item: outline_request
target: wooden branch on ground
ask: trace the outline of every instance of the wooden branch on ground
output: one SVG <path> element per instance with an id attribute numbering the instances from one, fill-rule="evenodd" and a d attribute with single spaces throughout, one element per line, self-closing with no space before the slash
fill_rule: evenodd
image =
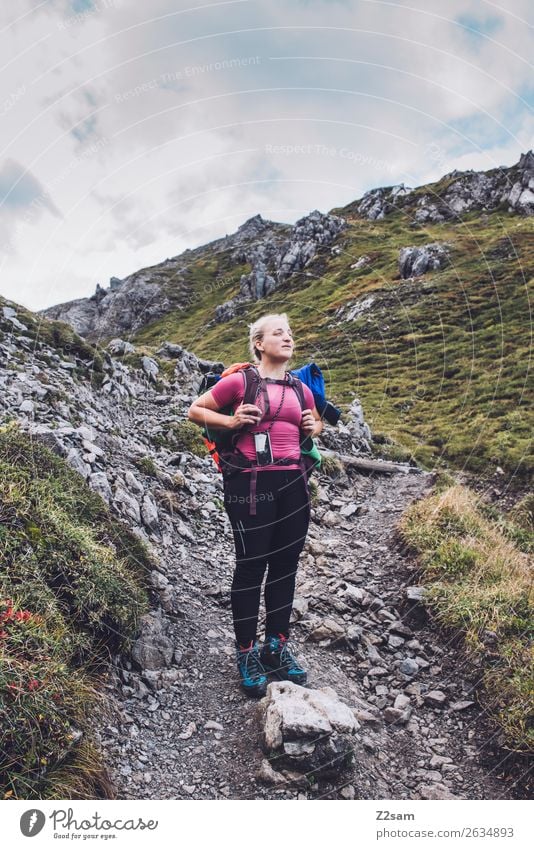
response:
<path id="1" fill-rule="evenodd" d="M 375 472 L 387 474 L 391 474 L 401 472 L 408 473 L 420 473 L 423 471 L 417 467 L 409 466 L 402 464 L 383 460 L 366 458 L 361 456 L 355 456 L 344 454 L 339 454 L 338 452 L 321 450 L 321 454 L 338 458 L 346 468 L 352 468 L 366 472 Z"/>

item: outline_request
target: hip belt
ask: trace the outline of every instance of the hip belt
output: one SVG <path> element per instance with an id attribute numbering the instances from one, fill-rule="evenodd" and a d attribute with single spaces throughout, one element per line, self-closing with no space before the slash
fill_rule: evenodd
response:
<path id="1" fill-rule="evenodd" d="M 222 469 L 223 479 L 226 482 L 245 469 L 250 469 L 250 504 L 249 515 L 256 515 L 257 472 L 262 470 L 265 471 L 265 467 L 257 465 L 238 450 L 234 453 L 220 455 L 220 460 Z M 270 465 L 298 465 L 304 477 L 307 503 L 311 511 L 311 499 L 308 480 L 307 468 L 304 460 L 301 454 L 300 459 L 290 458 L 282 458 L 278 460 L 274 460 Z"/>

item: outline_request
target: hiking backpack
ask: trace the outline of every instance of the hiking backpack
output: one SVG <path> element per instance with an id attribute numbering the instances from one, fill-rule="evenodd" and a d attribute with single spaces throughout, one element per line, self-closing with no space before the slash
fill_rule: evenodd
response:
<path id="1" fill-rule="evenodd" d="M 236 441 L 246 429 L 247 424 L 238 430 L 232 431 L 203 426 L 202 431 L 203 439 L 219 471 L 226 477 L 247 466 L 251 465 L 251 461 L 247 461 L 235 445 Z M 224 370 L 221 374 L 209 373 L 204 376 L 200 389 L 201 394 L 207 391 L 221 379 L 240 370 L 244 381 L 244 394 L 242 404 L 254 403 L 262 381 L 256 366 L 248 362 L 233 364 Z M 301 443 L 301 457 L 304 463 L 308 478 L 315 468 L 319 469 L 321 464 L 321 455 L 312 437 L 308 436 Z M 302 410 L 306 408 L 306 404 L 301 379 L 288 371 L 289 386 L 293 388 L 297 395 Z M 230 404 L 218 411 L 223 414 L 232 415 L 233 411 Z M 265 412 L 269 412 L 269 401 L 267 391 L 264 387 L 264 396 L 266 407 Z M 231 456 L 231 463 L 225 462 L 225 457 Z M 239 462 L 239 454 L 243 458 Z"/>

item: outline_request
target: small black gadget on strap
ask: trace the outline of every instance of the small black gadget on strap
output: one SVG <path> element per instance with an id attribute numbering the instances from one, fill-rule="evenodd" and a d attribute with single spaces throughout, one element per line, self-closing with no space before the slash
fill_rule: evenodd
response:
<path id="1" fill-rule="evenodd" d="M 282 407 L 284 401 L 287 379 L 284 378 L 280 403 L 274 415 L 268 428 L 263 431 L 252 431 L 254 437 L 257 465 L 262 466 L 273 464 L 273 457 L 270 436 L 270 431 Z M 266 400 L 266 413 L 269 408 L 269 403 L 267 387 L 264 379 L 261 379 L 261 389 Z M 256 394 L 255 403 L 260 388 L 259 386 Z"/>

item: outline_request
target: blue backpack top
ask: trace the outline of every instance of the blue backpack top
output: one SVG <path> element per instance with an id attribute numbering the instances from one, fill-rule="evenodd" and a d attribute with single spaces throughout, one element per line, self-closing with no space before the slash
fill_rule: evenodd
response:
<path id="1" fill-rule="evenodd" d="M 321 369 L 314 363 L 310 363 L 298 369 L 293 369 L 290 373 L 296 376 L 309 387 L 312 392 L 319 415 L 327 420 L 330 424 L 335 425 L 340 417 L 341 411 L 325 399 L 325 385 L 323 375 Z"/>

